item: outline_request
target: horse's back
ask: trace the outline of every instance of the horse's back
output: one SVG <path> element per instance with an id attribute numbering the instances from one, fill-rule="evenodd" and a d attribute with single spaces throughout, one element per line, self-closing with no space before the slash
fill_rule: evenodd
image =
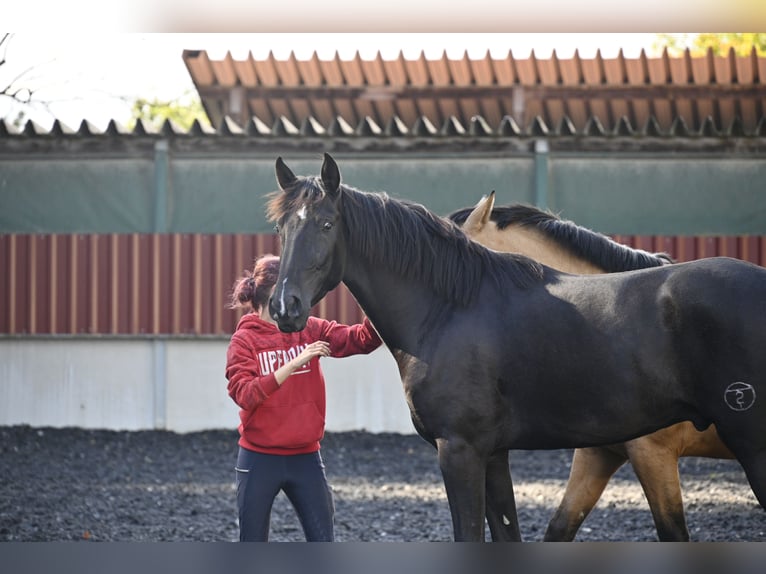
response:
<path id="1" fill-rule="evenodd" d="M 675 328 L 681 334 L 688 337 L 698 336 L 707 337 L 711 343 L 725 344 L 725 339 L 742 342 L 760 334 L 766 335 L 766 269 L 743 261 L 730 258 L 721 257 L 701 260 L 685 264 L 680 264 L 667 268 L 673 270 L 660 294 L 668 308 L 665 313 L 669 328 Z"/>
<path id="2" fill-rule="evenodd" d="M 703 282 L 699 284 L 704 288 L 709 288 L 718 291 L 729 288 L 760 293 L 766 293 L 766 269 L 750 262 L 728 257 L 712 257 L 674 265 L 664 268 L 671 271 L 671 277 L 688 278 Z"/>

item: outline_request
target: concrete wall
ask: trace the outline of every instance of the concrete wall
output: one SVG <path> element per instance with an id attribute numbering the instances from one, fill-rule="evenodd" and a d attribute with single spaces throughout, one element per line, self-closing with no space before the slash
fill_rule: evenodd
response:
<path id="1" fill-rule="evenodd" d="M 21 425 L 126 430 L 165 429 L 182 433 L 208 429 L 237 428 L 238 408 L 227 395 L 224 371 L 227 341 L 218 339 L 108 339 L 10 338 L 0 341 L 0 426 Z M 414 433 L 394 361 L 386 347 L 369 355 L 337 359 L 321 359 L 327 385 L 327 431 L 354 431 Z"/>

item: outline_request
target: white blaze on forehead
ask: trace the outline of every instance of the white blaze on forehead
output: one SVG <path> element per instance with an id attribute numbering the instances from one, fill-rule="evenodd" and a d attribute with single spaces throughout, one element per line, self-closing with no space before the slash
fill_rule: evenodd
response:
<path id="1" fill-rule="evenodd" d="M 297 215 L 301 220 L 305 220 L 307 215 L 307 209 L 305 204 L 298 210 Z"/>
<path id="2" fill-rule="evenodd" d="M 287 278 L 285 278 L 282 283 L 282 289 L 281 294 L 279 299 L 280 303 L 280 313 L 283 317 L 285 315 L 286 309 L 285 301 L 284 297 L 285 293 L 285 285 L 287 281 Z"/>

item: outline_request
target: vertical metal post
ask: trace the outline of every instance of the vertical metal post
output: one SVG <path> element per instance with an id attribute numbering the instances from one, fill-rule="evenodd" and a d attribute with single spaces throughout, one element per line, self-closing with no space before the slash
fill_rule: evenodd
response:
<path id="1" fill-rule="evenodd" d="M 518 125 L 523 125 L 524 121 L 526 99 L 523 86 L 517 85 L 512 88 L 512 117 Z"/>
<path id="2" fill-rule="evenodd" d="M 155 179 L 154 200 L 154 222 L 153 231 L 156 233 L 167 233 L 167 211 L 168 189 L 169 163 L 168 140 L 160 140 L 155 143 L 154 152 Z"/>
<path id="3" fill-rule="evenodd" d="M 157 430 L 165 430 L 167 426 L 167 356 L 166 341 L 161 339 L 155 338 L 152 345 L 153 357 L 153 391 L 154 428 Z"/>
<path id="4" fill-rule="evenodd" d="M 245 90 L 243 86 L 236 86 L 232 88 L 231 87 L 229 92 L 228 115 L 237 121 L 240 126 L 246 126 L 247 122 L 247 112 L 245 102 Z"/>
<path id="5" fill-rule="evenodd" d="M 153 229 L 154 233 L 167 233 L 167 210 L 169 175 L 169 149 L 167 140 L 161 140 L 155 143 L 154 152 L 155 183 L 154 192 L 154 222 Z M 167 354 L 166 341 L 155 337 L 152 344 L 153 366 L 153 394 L 154 428 L 158 430 L 164 430 L 167 426 Z"/>
<path id="6" fill-rule="evenodd" d="M 535 140 L 535 205 L 541 209 L 548 209 L 548 190 L 549 148 L 547 140 L 541 139 Z"/>

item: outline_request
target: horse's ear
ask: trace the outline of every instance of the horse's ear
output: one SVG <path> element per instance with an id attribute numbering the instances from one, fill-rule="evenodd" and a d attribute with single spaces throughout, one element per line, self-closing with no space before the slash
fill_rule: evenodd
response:
<path id="1" fill-rule="evenodd" d="M 339 169 L 334 159 L 326 152 L 321 170 L 321 179 L 326 192 L 333 196 L 337 195 L 340 187 L 341 177 Z"/>
<path id="2" fill-rule="evenodd" d="M 284 162 L 281 157 L 277 157 L 275 169 L 276 178 L 280 188 L 284 190 L 292 186 L 298 178 L 295 175 Z"/>
<path id="3" fill-rule="evenodd" d="M 494 189 L 489 195 L 482 198 L 467 218 L 463 226 L 465 230 L 477 232 L 481 230 L 487 223 L 490 219 L 491 213 L 494 205 L 495 191 Z"/>

